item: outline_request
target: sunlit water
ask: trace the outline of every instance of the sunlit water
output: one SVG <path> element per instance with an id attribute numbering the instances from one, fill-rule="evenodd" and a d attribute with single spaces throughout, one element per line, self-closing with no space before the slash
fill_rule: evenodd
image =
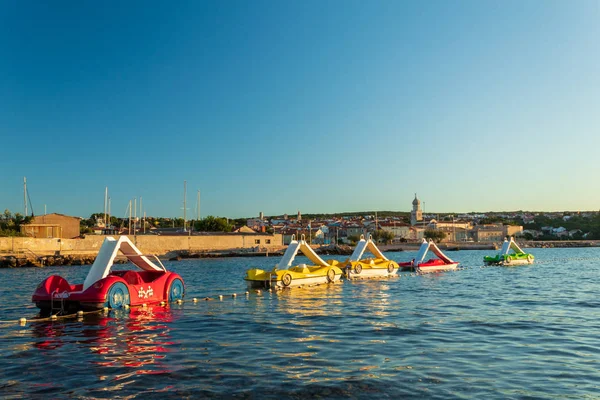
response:
<path id="1" fill-rule="evenodd" d="M 361 281 L 245 296 L 244 270 L 253 267 L 272 267 L 279 258 L 200 259 L 166 263 L 166 267 L 181 274 L 187 284 L 185 304 L 88 316 L 81 320 L 19 324 L 0 322 L 0 398 L 158 398 L 171 397 L 206 398 L 303 398 L 318 396 L 325 398 L 467 398 L 471 399 L 600 398 L 600 248 L 584 249 L 530 249 L 539 262 L 531 266 L 480 268 L 482 257 L 491 251 L 456 251 L 447 254 L 469 269 L 417 277 L 403 272 L 401 278 Z M 0 270 L 0 321 L 14 321 L 38 313 L 29 300 L 37 284 L 51 274 L 60 274 L 72 282 L 83 282 L 88 266 Z M 402 262 L 415 256 L 414 252 L 388 253 L 392 258 Z M 212 297 L 211 301 L 190 302 L 191 298 Z"/>

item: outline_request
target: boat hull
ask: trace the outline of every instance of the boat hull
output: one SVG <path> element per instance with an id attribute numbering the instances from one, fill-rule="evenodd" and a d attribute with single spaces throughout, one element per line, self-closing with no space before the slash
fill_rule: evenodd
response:
<path id="1" fill-rule="evenodd" d="M 252 280 L 246 279 L 247 286 L 251 289 L 258 289 L 262 288 L 266 289 L 273 288 L 292 288 L 297 287 L 319 285 L 323 284 L 334 283 L 340 280 L 341 276 L 336 274 L 335 278 L 331 281 L 325 276 L 307 277 L 295 278 L 289 285 L 285 285 L 282 280 Z"/>
<path id="2" fill-rule="evenodd" d="M 534 256 L 530 254 L 526 253 L 522 254 L 498 255 L 494 257 L 488 256 L 484 257 L 484 263 L 487 265 L 492 265 L 511 266 L 522 265 L 533 264 L 534 260 Z"/>
<path id="3" fill-rule="evenodd" d="M 437 272 L 452 270 L 456 270 L 459 264 L 460 263 L 441 264 L 433 265 L 425 263 L 424 263 L 417 265 L 416 271 L 421 274 Z"/>
<path id="4" fill-rule="evenodd" d="M 317 266 L 308 266 L 300 265 L 288 269 L 267 271 L 256 269 L 248 270 L 245 278 L 244 278 L 249 288 L 286 288 L 334 283 L 340 280 L 343 273 L 339 267 L 335 266 L 329 266 L 325 267 Z"/>
<path id="5" fill-rule="evenodd" d="M 343 270 L 347 279 L 376 278 L 376 277 L 380 278 L 392 276 L 396 275 L 399 269 L 399 265 L 395 261 L 387 260 L 362 260 L 360 261 L 356 261 L 350 262 L 342 267 Z"/>
<path id="6" fill-rule="evenodd" d="M 32 297 L 32 301 L 43 311 L 59 310 L 64 311 L 87 310 L 101 309 L 105 307 L 114 308 L 120 308 L 126 306 L 138 306 L 144 304 L 149 305 L 183 298 L 184 292 L 183 280 L 178 274 L 171 272 L 158 272 L 116 271 L 101 279 L 84 291 L 83 284 L 71 285 L 63 278 L 57 275 L 51 276 L 38 285 Z"/>
<path id="7" fill-rule="evenodd" d="M 504 260 L 504 261 L 500 263 L 500 265 L 507 266 L 511 266 L 524 265 L 533 264 L 533 260 L 523 259 L 516 259 L 514 260 Z"/>
<path id="8" fill-rule="evenodd" d="M 398 263 L 399 265 L 399 270 L 404 271 L 414 271 L 416 268 L 414 261 L 402 262 Z"/>

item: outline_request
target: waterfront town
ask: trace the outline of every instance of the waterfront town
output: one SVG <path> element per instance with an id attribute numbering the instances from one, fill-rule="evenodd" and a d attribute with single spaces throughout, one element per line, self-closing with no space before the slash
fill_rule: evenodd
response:
<path id="1" fill-rule="evenodd" d="M 0 219 L 0 236 L 18 236 L 34 238 L 56 238 L 69 239 L 93 235 L 159 235 L 164 236 L 199 235 L 208 232 L 226 232 L 244 234 L 271 234 L 278 239 L 272 244 L 288 245 L 294 235 L 299 238 L 303 234 L 312 245 L 353 244 L 362 236 L 372 235 L 379 243 L 392 244 L 416 242 L 425 238 L 444 243 L 497 243 L 510 236 L 528 240 L 562 240 L 597 239 L 600 229 L 594 222 L 598 217 L 598 212 L 546 212 L 472 213 L 450 214 L 424 213 L 419 199 L 415 193 L 410 212 L 384 212 L 354 213 L 331 215 L 304 215 L 299 211 L 294 215 L 265 216 L 262 212 L 251 218 L 229 219 L 209 216 L 203 219 L 187 221 L 183 218 L 132 217 L 126 220 L 105 214 L 94 214 L 88 219 L 53 213 L 45 215 L 23 218 L 21 214 L 12 215 L 7 209 Z"/>

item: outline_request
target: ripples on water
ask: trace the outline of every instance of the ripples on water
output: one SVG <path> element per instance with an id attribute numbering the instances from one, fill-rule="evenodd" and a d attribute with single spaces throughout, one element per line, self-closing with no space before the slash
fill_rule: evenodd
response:
<path id="1" fill-rule="evenodd" d="M 252 267 L 272 267 L 278 258 L 249 258 L 190 260 L 167 263 L 167 267 L 181 274 L 186 282 L 187 300 L 210 296 L 215 300 L 111 313 L 107 316 L 91 315 L 82 320 L 0 325 L 0 398 L 42 397 L 107 398 L 219 397 L 232 398 L 305 398 L 312 395 L 327 398 L 389 398 L 412 397 L 435 398 L 600 398 L 600 349 L 599 248 L 587 249 L 532 249 L 539 264 L 512 268 L 494 267 L 479 269 L 484 251 L 455 251 L 449 255 L 471 269 L 416 277 L 401 272 L 401 278 L 353 282 L 245 296 L 244 271 Z M 38 311 L 29 301 L 36 285 L 50 274 L 59 274 L 74 282 L 83 281 L 89 267 L 51 267 L 43 269 L 0 270 L 1 300 L 0 321 L 34 316 Z M 414 252 L 388 253 L 399 262 L 413 258 Z"/>

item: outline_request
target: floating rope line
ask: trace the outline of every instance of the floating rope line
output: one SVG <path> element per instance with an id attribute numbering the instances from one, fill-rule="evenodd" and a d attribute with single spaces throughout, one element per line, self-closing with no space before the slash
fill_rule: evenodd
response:
<path id="1" fill-rule="evenodd" d="M 17 320 L 10 320 L 0 321 L 0 324 L 10 325 L 17 324 L 23 326 L 28 323 L 41 322 L 52 322 L 60 320 L 74 319 L 81 320 L 85 315 L 98 314 L 107 314 L 110 310 L 107 306 L 102 309 L 90 311 L 79 311 L 69 314 L 63 314 L 65 305 L 61 304 L 61 308 L 59 312 L 46 317 L 21 318 Z M 496 264 L 489 265 L 463 266 L 455 269 L 427 272 L 419 272 L 401 273 L 379 277 L 366 277 L 347 279 L 350 282 L 360 280 L 379 280 L 387 278 L 417 277 L 437 272 L 456 272 L 466 270 L 481 269 L 507 266 Z M 529 266 L 575 261 L 600 261 L 600 257 L 571 257 L 569 258 L 561 258 L 540 260 L 536 260 L 531 264 L 523 264 L 514 266 Z M 238 297 L 238 293 L 232 293 L 227 295 L 221 294 L 211 296 L 199 297 L 193 297 L 187 300 L 181 299 L 171 302 L 175 304 L 182 304 L 190 302 L 195 304 L 201 301 L 212 301 L 216 299 L 222 301 L 226 298 L 234 299 Z M 278 292 L 291 289 L 289 288 L 274 287 L 263 291 L 269 293 Z M 247 290 L 243 294 L 247 297 L 252 293 L 258 295 L 262 295 L 263 289 L 255 289 L 251 291 Z M 132 308 L 139 308 L 144 309 L 149 306 L 145 303 L 137 306 L 131 306 L 127 305 L 123 307 L 126 310 Z M 318 286 L 322 284 L 301 285 L 297 288 L 304 288 Z M 162 301 L 156 305 L 163 307 L 167 307 L 167 302 Z M 341 280 L 334 282 L 325 284 L 343 284 L 346 280 Z"/>

